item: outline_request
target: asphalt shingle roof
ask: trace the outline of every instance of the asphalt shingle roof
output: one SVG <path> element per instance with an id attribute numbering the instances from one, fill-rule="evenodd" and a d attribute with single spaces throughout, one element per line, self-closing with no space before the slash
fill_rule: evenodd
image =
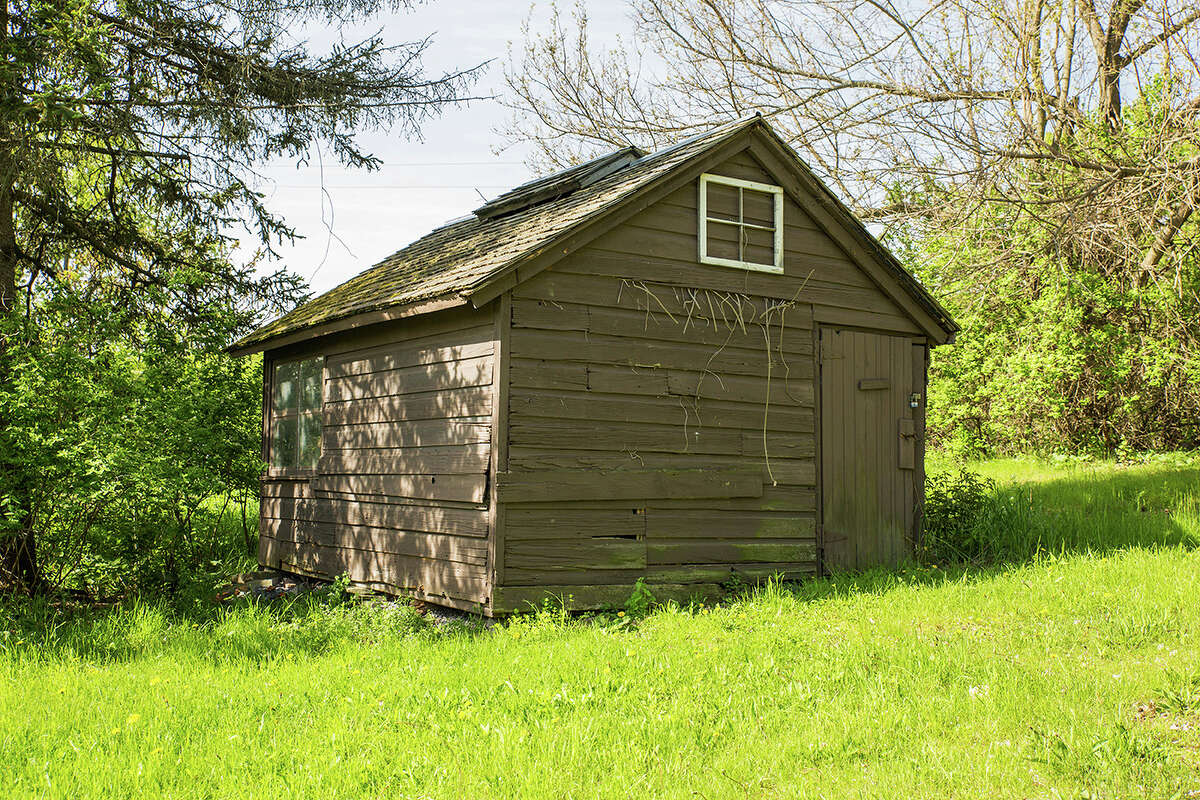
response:
<path id="1" fill-rule="evenodd" d="M 660 151 L 638 158 L 627 166 L 569 194 L 503 216 L 488 218 L 473 216 L 450 222 L 426 235 L 349 280 L 254 331 L 234 345 L 234 349 L 245 348 L 290 333 L 358 314 L 454 294 L 469 294 L 518 259 L 541 248 L 659 178 L 754 123 L 754 117 L 725 124 Z M 544 178 L 527 185 L 543 183 Z"/>
<path id="2" fill-rule="evenodd" d="M 230 348 L 234 352 L 249 352 L 263 348 L 269 341 L 357 315 L 434 299 L 465 298 L 524 258 L 537 253 L 580 226 L 602 216 L 640 190 L 761 121 L 757 115 L 728 123 L 646 156 L 631 147 L 527 183 L 497 197 L 467 217 L 445 224 L 347 281 L 251 333 Z M 801 164 L 842 218 L 849 232 L 873 253 L 883 265 L 948 334 L 959 329 L 950 316 L 907 270 L 873 237 L 851 211 Z"/>

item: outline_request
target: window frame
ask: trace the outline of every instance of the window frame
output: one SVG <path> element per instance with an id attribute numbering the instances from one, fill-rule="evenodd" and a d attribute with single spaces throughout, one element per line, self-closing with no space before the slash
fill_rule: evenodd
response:
<path id="1" fill-rule="evenodd" d="M 776 274 L 783 274 L 783 235 L 784 195 L 782 186 L 746 180 L 709 173 L 702 173 L 699 182 L 698 224 L 699 261 L 703 264 L 731 267 Z M 743 215 L 744 206 L 742 190 L 746 189 L 772 195 L 774 200 L 773 263 L 767 264 L 708 255 L 708 222 L 713 222 L 735 226 L 739 232 L 740 245 L 744 244 L 744 238 L 740 236 L 742 229 L 748 227 L 758 230 L 773 230 L 764 226 L 744 222 Z M 709 217 L 707 211 L 708 186 L 711 183 L 739 188 L 739 219 L 735 221 Z"/>
<path id="2" fill-rule="evenodd" d="M 323 433 L 325 393 L 326 359 L 325 354 L 311 354 L 304 356 L 295 356 L 270 361 L 270 372 L 269 390 L 266 397 L 267 428 L 266 433 L 266 453 L 267 473 L 269 477 L 312 476 L 318 474 L 318 465 L 323 453 L 323 441 L 318 439 L 317 464 L 302 467 L 299 463 L 300 453 L 300 428 L 303 417 L 319 417 Z M 293 363 L 299 365 L 305 362 L 319 362 L 321 393 L 320 404 L 315 410 L 301 411 L 299 406 L 303 396 L 303 388 L 297 371 L 297 408 L 276 413 L 275 398 L 279 369 Z M 280 421 L 289 421 L 296 426 L 296 458 L 294 463 L 284 466 L 275 464 L 275 440 L 276 424 Z"/>

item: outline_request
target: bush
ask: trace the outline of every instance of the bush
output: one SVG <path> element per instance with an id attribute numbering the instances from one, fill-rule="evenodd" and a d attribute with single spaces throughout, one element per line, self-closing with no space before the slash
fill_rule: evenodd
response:
<path id="1" fill-rule="evenodd" d="M 238 567 L 252 553 L 261 458 L 261 359 L 235 360 L 221 349 L 241 328 L 241 318 L 232 311 L 189 326 L 169 314 L 133 319 L 102 314 L 80 315 L 75 302 L 38 296 L 32 322 L 9 321 L 0 334 L 8 336 L 4 366 L 11 376 L 0 389 L 0 538 L 32 536 L 38 575 L 25 577 L 25 588 L 68 589 L 106 598 L 138 589 L 175 591 L 219 561 L 222 569 Z"/>
<path id="2" fill-rule="evenodd" d="M 935 473 L 927 478 L 924 511 L 924 532 L 921 551 L 924 560 L 935 563 L 954 561 L 977 561 L 996 554 L 996 543 L 984 534 L 995 533 L 994 526 L 986 524 L 997 506 L 998 496 L 995 482 L 964 469 L 956 473 Z"/>
<path id="3" fill-rule="evenodd" d="M 979 213 L 967 235 L 936 230 L 923 244 L 926 252 L 909 260 L 924 283 L 937 289 L 962 328 L 952 346 L 935 348 L 931 353 L 927 431 L 929 445 L 968 460 L 1019 453 L 1111 454 L 1118 451 L 1139 452 L 1200 448 L 1200 426 L 1194 425 L 1200 405 L 1200 360 L 1194 356 L 1200 336 L 1200 261 L 1194 248 L 1179 255 L 1175 281 L 1129 281 L 1128 263 L 1116 262 L 1103 266 L 1065 250 L 1055 234 L 994 211 Z M 1000 269 L 995 279 L 981 284 L 978 269 L 995 257 L 997 234 L 1027 253 Z"/>

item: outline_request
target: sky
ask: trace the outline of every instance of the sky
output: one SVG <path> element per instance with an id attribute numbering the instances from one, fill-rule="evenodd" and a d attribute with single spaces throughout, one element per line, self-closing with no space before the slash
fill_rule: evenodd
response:
<path id="1" fill-rule="evenodd" d="M 345 170 L 335 164 L 299 166 L 277 161 L 260 167 L 268 206 L 306 238 L 280 249 L 282 265 L 306 279 L 317 294 L 335 286 L 449 220 L 466 215 L 488 198 L 533 177 L 525 163 L 528 149 L 518 146 L 497 154 L 501 141 L 496 131 L 510 115 L 497 100 L 482 100 L 450 110 L 423 126 L 421 140 L 406 141 L 398 135 L 370 134 L 360 139 L 384 164 L 379 171 Z M 475 88 L 475 95 L 503 95 L 502 65 L 510 46 L 518 52 L 522 45 L 521 23 L 531 14 L 534 30 L 548 18 L 550 3 L 525 4 L 491 0 L 433 0 L 411 12 L 379 17 L 360 29 L 365 32 L 381 29 L 386 40 L 406 42 L 434 35 L 424 63 L 430 75 L 492 61 Z M 585 3 L 594 42 L 603 46 L 607 37 L 630 36 L 633 27 L 625 3 L 614 0 L 591 0 Z M 335 39 L 329 31 L 310 31 L 306 34 L 315 49 Z M 237 257 L 250 258 L 258 243 L 245 239 Z"/>

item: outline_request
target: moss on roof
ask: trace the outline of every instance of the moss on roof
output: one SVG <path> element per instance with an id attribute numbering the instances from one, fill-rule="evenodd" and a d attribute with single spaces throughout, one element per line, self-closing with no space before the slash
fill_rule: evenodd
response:
<path id="1" fill-rule="evenodd" d="M 622 169 L 568 195 L 496 218 L 467 217 L 440 227 L 349 280 L 254 331 L 233 346 L 235 350 L 250 347 L 287 334 L 354 315 L 449 295 L 468 295 L 512 263 L 605 212 L 611 206 L 753 123 L 757 118 L 747 118 L 721 126 L 657 152 L 638 159 Z"/>
<path id="2" fill-rule="evenodd" d="M 757 123 L 782 147 L 790 150 L 757 115 L 728 123 L 649 155 L 641 156 L 623 166 L 619 163 L 638 154 L 629 148 L 523 185 L 481 207 L 478 214 L 450 222 L 419 239 L 356 276 L 251 333 L 230 348 L 234 352 L 264 349 L 269 341 L 352 316 L 428 300 L 466 298 L 524 258 L 538 252 L 587 223 L 602 216 L 635 193 Z M 797 158 L 798 166 L 818 184 L 850 230 L 900 282 L 904 288 L 949 334 L 959 329 L 946 311 L 867 229 Z M 564 197 L 541 189 L 549 185 L 566 187 Z M 603 168 L 610 160 L 618 166 L 610 175 Z M 595 166 L 596 181 L 582 175 Z M 535 204 L 520 208 L 522 196 Z"/>

